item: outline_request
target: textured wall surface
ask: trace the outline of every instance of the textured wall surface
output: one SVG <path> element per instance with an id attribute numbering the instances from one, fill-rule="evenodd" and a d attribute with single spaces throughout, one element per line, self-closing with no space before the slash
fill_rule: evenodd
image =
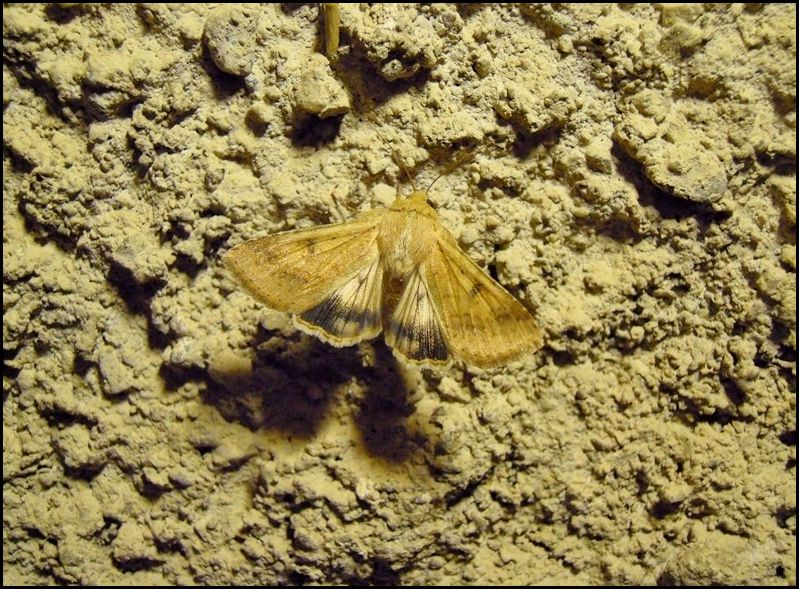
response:
<path id="1" fill-rule="evenodd" d="M 795 584 L 796 191 L 795 186 L 796 14 L 794 5 L 342 5 L 340 53 L 331 61 L 321 54 L 317 5 L 21 4 L 4 6 L 3 77 L 3 481 L 3 583 L 407 583 L 595 583 Z M 428 197 L 462 247 L 534 313 L 546 337 L 543 350 L 504 369 L 419 371 L 399 365 L 381 339 L 338 350 L 296 331 L 286 315 L 267 309 L 244 293 L 219 262 L 230 246 L 265 233 L 346 220 L 410 190 L 399 159 L 422 188 L 445 170 Z"/>

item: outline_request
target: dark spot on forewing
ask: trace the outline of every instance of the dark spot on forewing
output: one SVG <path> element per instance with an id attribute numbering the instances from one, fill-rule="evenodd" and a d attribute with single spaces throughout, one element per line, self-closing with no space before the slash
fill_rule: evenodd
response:
<path id="1" fill-rule="evenodd" d="M 480 293 L 484 291 L 485 289 L 484 285 L 480 283 L 474 283 L 469 292 L 470 297 L 475 297 Z"/>

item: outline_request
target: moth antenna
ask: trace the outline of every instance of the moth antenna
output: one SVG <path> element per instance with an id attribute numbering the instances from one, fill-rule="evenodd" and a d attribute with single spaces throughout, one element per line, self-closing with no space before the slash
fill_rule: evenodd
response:
<path id="1" fill-rule="evenodd" d="M 375 132 L 388 147 L 392 153 L 393 157 L 395 161 L 401 168 L 407 177 L 411 184 L 413 189 L 414 194 L 417 191 L 414 180 L 408 171 L 403 162 L 396 151 L 393 147 L 383 136 L 376 128 Z"/>
<path id="2" fill-rule="evenodd" d="M 430 183 L 425 191 L 427 194 L 431 190 L 432 186 L 442 177 L 448 173 L 448 171 L 443 171 L 445 172 L 442 172 Z"/>
<path id="3" fill-rule="evenodd" d="M 451 173 L 466 162 L 470 161 L 474 158 L 474 154 L 471 150 L 467 152 L 462 152 L 456 156 L 450 164 L 446 166 L 444 170 L 428 185 L 426 192 L 429 192 L 434 184 L 442 177 Z"/>
<path id="4" fill-rule="evenodd" d="M 414 180 L 410 174 L 402 161 L 399 157 L 396 151 L 391 146 L 391 149 L 397 159 L 397 162 L 403 170 L 410 182 L 415 193 L 417 191 Z"/>

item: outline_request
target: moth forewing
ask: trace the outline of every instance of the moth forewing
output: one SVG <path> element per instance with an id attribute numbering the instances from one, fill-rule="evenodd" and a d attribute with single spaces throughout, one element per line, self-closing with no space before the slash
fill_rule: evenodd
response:
<path id="1" fill-rule="evenodd" d="M 431 296 L 442 322 L 448 346 L 453 355 L 469 364 L 484 368 L 495 367 L 515 360 L 540 348 L 542 344 L 541 333 L 535 321 L 525 307 L 474 263 L 458 246 L 454 239 L 442 229 L 437 239 L 438 247 L 432 252 L 426 265 L 426 274 Z"/>
<path id="2" fill-rule="evenodd" d="M 248 241 L 233 247 L 225 257 L 225 262 L 254 297 L 276 310 L 292 313 L 301 313 L 319 304 L 366 266 L 371 264 L 376 253 L 377 223 L 374 215 L 366 219 L 359 219 L 352 222 L 284 232 Z"/>

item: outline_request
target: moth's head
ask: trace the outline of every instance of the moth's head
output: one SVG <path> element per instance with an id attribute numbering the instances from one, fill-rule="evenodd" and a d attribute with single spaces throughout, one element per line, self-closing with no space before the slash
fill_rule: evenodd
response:
<path id="1" fill-rule="evenodd" d="M 406 199 L 411 199 L 423 203 L 428 203 L 428 190 L 421 191 L 423 190 L 414 190 Z"/>
<path id="2" fill-rule="evenodd" d="M 404 212 L 413 212 L 431 218 L 437 218 L 438 216 L 435 210 L 428 204 L 427 197 L 427 191 L 414 190 L 410 195 L 404 198 L 397 198 L 390 208 L 392 210 Z"/>

